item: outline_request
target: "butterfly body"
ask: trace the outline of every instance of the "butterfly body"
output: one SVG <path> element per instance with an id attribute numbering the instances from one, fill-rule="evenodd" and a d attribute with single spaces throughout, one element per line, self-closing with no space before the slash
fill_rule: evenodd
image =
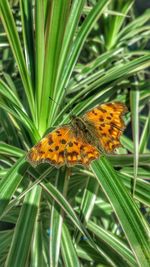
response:
<path id="1" fill-rule="evenodd" d="M 95 146 L 97 146 L 99 142 L 98 139 L 95 139 L 95 134 L 97 133 L 93 134 L 95 132 L 95 128 L 93 124 L 91 123 L 93 122 L 89 122 L 84 119 L 84 117 L 72 116 L 71 117 L 71 125 L 74 132 L 77 138 L 80 137 L 82 137 L 87 143 L 91 144 L 95 144 Z"/>
<path id="2" fill-rule="evenodd" d="M 28 152 L 27 158 L 30 163 L 35 166 L 43 162 L 47 162 L 53 165 L 58 168 L 63 165 L 72 166 L 78 164 L 84 165 L 88 166 L 92 160 L 96 159 L 104 152 L 108 153 L 112 153 L 116 147 L 120 146 L 120 137 L 125 127 L 124 122 L 122 116 L 127 110 L 126 106 L 123 103 L 117 102 L 100 105 L 89 111 L 85 113 L 85 115 L 81 117 L 75 116 L 71 116 L 71 121 L 69 125 L 61 126 L 54 131 L 50 133 L 46 136 Z"/>

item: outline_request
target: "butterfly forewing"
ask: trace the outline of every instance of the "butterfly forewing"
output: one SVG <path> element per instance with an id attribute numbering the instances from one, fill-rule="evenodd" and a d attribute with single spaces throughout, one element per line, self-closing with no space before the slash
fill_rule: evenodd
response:
<path id="1" fill-rule="evenodd" d="M 103 104 L 98 106 L 86 113 L 83 117 L 85 123 L 89 124 L 90 123 L 94 126 L 95 130 L 96 136 L 99 140 L 99 143 L 102 148 L 105 152 L 111 152 L 116 148 L 121 145 L 120 140 L 120 136 L 125 128 L 125 125 L 122 117 L 124 113 L 128 112 L 127 111 L 127 107 L 122 103 L 118 102 L 113 102 L 115 103 L 109 103 Z"/>
<path id="2" fill-rule="evenodd" d="M 50 133 L 46 136 L 36 145 L 29 151 L 28 155 L 28 159 L 32 165 L 36 165 L 42 162 L 47 162 L 51 164 L 59 167 L 65 164 L 65 160 L 64 153 L 68 138 L 69 127 L 62 127 Z"/>

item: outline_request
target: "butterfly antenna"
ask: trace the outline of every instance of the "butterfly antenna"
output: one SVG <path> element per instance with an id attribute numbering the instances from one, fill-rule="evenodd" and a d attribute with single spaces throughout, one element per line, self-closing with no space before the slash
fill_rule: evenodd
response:
<path id="1" fill-rule="evenodd" d="M 53 101 L 55 103 L 60 107 L 61 105 L 57 102 L 55 101 L 57 100 L 52 99 L 49 95 L 49 99 Z"/>
<path id="2" fill-rule="evenodd" d="M 57 100 L 55 100 L 49 96 L 49 99 L 53 101 L 53 102 L 57 104 L 57 106 L 61 107 L 61 105 L 57 102 L 55 101 Z M 72 117 L 74 115 L 72 111 L 70 109 L 69 113 Z"/>

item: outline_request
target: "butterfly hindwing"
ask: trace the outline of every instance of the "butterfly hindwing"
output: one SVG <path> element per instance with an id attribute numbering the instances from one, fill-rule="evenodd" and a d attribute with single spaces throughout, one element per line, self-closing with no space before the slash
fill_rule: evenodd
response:
<path id="1" fill-rule="evenodd" d="M 70 141 L 67 143 L 65 151 L 66 161 L 67 165 L 69 166 L 77 164 L 88 165 L 89 165 L 91 161 L 97 159 L 99 156 L 99 152 L 96 147 L 93 146 L 88 143 L 80 137 L 76 137 L 73 132 L 71 133 L 70 134 Z M 71 135 L 72 133 L 72 137 Z"/>

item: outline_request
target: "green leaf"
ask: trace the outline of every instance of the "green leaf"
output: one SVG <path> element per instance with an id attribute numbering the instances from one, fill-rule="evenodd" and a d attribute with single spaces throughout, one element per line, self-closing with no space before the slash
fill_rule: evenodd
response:
<path id="1" fill-rule="evenodd" d="M 119 11 L 122 15 L 123 16 L 118 15 L 112 16 L 106 16 L 104 21 L 105 23 L 105 39 L 106 45 L 105 43 L 107 50 L 108 50 L 112 49 L 117 43 L 117 41 L 118 33 L 124 22 L 124 16 L 126 16 L 128 12 L 131 8 L 132 4 L 133 6 L 133 2 L 132 0 L 128 0 L 124 2 L 118 2 L 117 7 L 116 5 L 117 11 Z"/>
<path id="2" fill-rule="evenodd" d="M 105 258 L 107 262 L 113 266 L 115 266 L 113 261 L 106 255 L 106 253 L 97 246 L 86 230 L 86 229 L 80 221 L 74 211 L 70 205 L 55 187 L 50 183 L 47 184 L 41 183 L 42 188 L 48 193 L 48 195 L 52 196 L 52 197 L 61 207 L 72 221 L 77 228 L 81 231 L 81 233 L 87 237 L 87 241 L 90 245 L 91 246 L 101 255 Z"/>
<path id="3" fill-rule="evenodd" d="M 71 236 L 68 230 L 68 228 L 64 223 L 63 225 L 62 232 L 62 236 L 61 247 L 62 255 L 64 262 L 64 263 L 66 267 L 75 267 L 73 266 L 79 267 L 80 265 L 79 259 L 78 259 L 76 251 L 73 243 L 72 240 Z"/>
<path id="4" fill-rule="evenodd" d="M 80 219 L 83 223 L 86 227 L 86 225 L 89 220 L 91 215 L 94 208 L 96 197 L 99 187 L 96 180 L 93 181 L 93 178 L 89 177 L 88 180 L 87 185 L 84 191 L 80 208 L 80 214 L 79 212 Z M 81 237 L 81 233 L 78 233 L 77 237 L 76 238 L 76 243 L 78 243 Z"/>
<path id="5" fill-rule="evenodd" d="M 139 93 L 140 95 L 138 86 L 135 80 L 135 87 L 134 84 L 130 93 L 131 111 L 132 127 L 132 131 L 134 147 L 134 175 L 133 192 L 133 196 L 134 194 L 134 193 L 136 185 L 137 173 L 138 169 L 138 165 L 139 149 Z"/>
<path id="6" fill-rule="evenodd" d="M 7 100 L 10 101 L 16 105 L 21 109 L 23 109 L 23 107 L 19 99 L 14 93 L 10 87 L 6 84 L 5 85 L 4 81 L 0 80 L 0 94 L 5 97 L 6 97 Z"/>
<path id="7" fill-rule="evenodd" d="M 24 155 L 24 151 L 21 149 L 14 146 L 9 145 L 5 143 L 0 142 L 0 154 L 2 154 L 12 156 L 19 157 L 19 158 L 23 156 Z"/>
<path id="8" fill-rule="evenodd" d="M 25 92 L 28 100 L 28 102 L 33 119 L 34 119 L 34 101 L 32 87 L 31 82 L 26 66 L 21 45 L 18 34 L 12 14 L 9 4 L 7 0 L 3 0 L 1 1 L 0 2 L 1 12 L 1 16 L 3 23 L 4 26 L 7 33 L 7 37 L 8 37 L 13 54 L 17 63 L 22 80 L 24 87 Z"/>
<path id="9" fill-rule="evenodd" d="M 37 216 L 39 203 L 41 194 L 41 188 L 37 185 L 32 191 L 27 194 L 24 200 L 22 208 L 18 218 L 14 233 L 8 256 L 6 260 L 6 265 L 7 267 L 12 266 L 16 267 L 21 266 L 23 267 L 27 265 L 26 264 L 29 255 L 30 247 L 31 243 L 32 245 L 32 236 Z"/>
<path id="10" fill-rule="evenodd" d="M 40 138 L 39 134 L 35 126 L 25 112 L 21 110 L 18 106 L 14 104 L 12 108 L 11 108 L 3 102 L 1 100 L 0 102 L 0 107 L 4 109 L 7 112 L 14 116 L 14 118 L 15 118 L 19 121 L 21 121 L 24 126 L 28 129 L 29 133 L 33 139 L 33 142 L 36 143 Z"/>
<path id="11" fill-rule="evenodd" d="M 148 116 L 145 122 L 141 136 L 140 140 L 139 149 L 139 153 L 145 152 L 145 150 L 148 144 L 149 138 L 150 121 L 150 112 L 149 110 Z"/>
<path id="12" fill-rule="evenodd" d="M 91 167 L 100 185 L 103 189 L 113 208 L 118 218 L 127 238 L 132 249 L 134 253 L 138 264 L 142 266 L 143 265 L 149 267 L 150 254 L 148 236 L 148 227 L 132 198 L 128 194 L 126 190 L 123 186 L 118 179 L 116 171 L 112 168 L 111 164 L 110 164 L 103 155 L 99 161 L 93 162 Z"/>
<path id="13" fill-rule="evenodd" d="M 88 223 L 88 229 L 91 229 L 89 230 L 103 241 L 106 243 L 122 257 L 130 266 L 137 266 L 136 260 L 135 259 L 131 251 L 122 241 L 118 239 L 118 237 L 109 232 L 105 230 L 101 227 L 90 221 Z"/>
<path id="14" fill-rule="evenodd" d="M 79 31 L 73 44 L 71 56 L 68 58 L 68 62 L 66 62 L 66 66 L 67 66 L 64 70 L 65 72 L 63 73 L 62 71 L 62 75 L 60 80 L 59 89 L 60 93 L 62 90 L 62 88 L 66 87 L 66 86 L 68 82 L 74 66 L 78 58 L 79 54 L 80 53 L 84 43 L 93 26 L 101 15 L 106 7 L 109 3 L 109 1 L 107 0 L 100 0 L 91 11 L 85 20 Z M 57 96 L 60 97 L 60 95 Z"/>
<path id="15" fill-rule="evenodd" d="M 33 92 L 34 94 L 35 86 L 35 57 L 34 38 L 34 33 L 33 24 L 32 5 L 32 1 L 26 0 L 28 1 L 25 1 L 21 0 L 20 3 L 21 14 L 22 24 L 22 28 L 24 44 L 24 48 L 26 52 L 26 54 L 25 52 L 26 60 L 27 70 L 30 75 L 31 82 L 32 84 Z"/>
<path id="16" fill-rule="evenodd" d="M 150 206 L 150 184 L 144 180 L 137 178 L 135 192 L 135 198 L 139 201 L 148 206 Z M 132 175 L 127 173 L 126 170 L 122 170 L 121 169 L 122 173 L 118 173 L 118 177 L 121 178 L 125 186 L 129 189 L 129 193 L 133 192 L 132 191 L 133 178 L 134 178 L 132 173 Z M 137 175 L 139 175 L 138 172 Z M 145 176 L 145 173 L 144 174 Z"/>
<path id="17" fill-rule="evenodd" d="M 44 68 L 43 85 L 41 101 L 40 110 L 39 127 L 40 133 L 44 133 L 47 128 L 47 124 L 49 124 L 47 117 L 49 116 L 48 111 L 49 113 L 49 106 L 54 105 L 50 102 L 49 97 L 51 97 L 55 99 L 55 90 L 54 92 L 55 84 L 55 80 L 57 72 L 57 65 L 58 65 L 61 48 L 65 26 L 68 14 L 68 9 L 70 1 L 71 0 L 66 0 L 62 1 L 52 1 L 49 8 L 48 12 L 49 12 L 47 19 L 46 30 L 46 48 L 45 53 L 46 55 L 44 64 Z"/>
<path id="18" fill-rule="evenodd" d="M 36 87 L 35 92 L 36 112 L 36 117 L 38 125 L 38 129 L 39 127 L 40 108 L 42 93 L 43 80 L 44 66 L 44 56 L 45 52 L 44 33 L 44 18 L 43 1 L 41 0 L 35 2 L 35 36 L 36 36 L 35 40 L 35 44 L 36 50 L 35 57 L 36 62 L 35 69 L 35 83 Z M 46 2 L 45 0 L 44 3 Z"/>
<path id="19" fill-rule="evenodd" d="M 42 266 L 46 265 L 45 258 L 43 254 L 44 254 L 43 235 L 42 231 L 43 229 L 41 220 L 36 220 L 34 226 L 34 230 L 32 238 L 31 255 L 31 266 L 41 267 Z M 41 253 L 42 251 L 43 253 Z"/>
<path id="20" fill-rule="evenodd" d="M 62 229 L 63 219 L 64 216 L 63 211 L 58 204 L 54 201 L 53 202 L 51 206 L 51 212 L 50 231 L 50 265 L 53 266 L 58 266 L 60 250 L 60 245 L 62 233 Z M 65 198 L 65 192 L 67 191 L 68 181 L 67 172 L 63 172 L 61 169 L 58 173 L 58 175 L 56 178 L 55 185 L 57 188 L 64 196 Z"/>
<path id="21" fill-rule="evenodd" d="M 17 161 L 8 171 L 4 178 L 0 181 L 0 203 L 1 201 L 0 208 L 0 217 L 1 217 L 3 212 L 7 206 L 13 194 L 23 178 L 23 176 L 28 166 L 28 165 L 25 161 L 24 157 L 23 157 Z"/>

